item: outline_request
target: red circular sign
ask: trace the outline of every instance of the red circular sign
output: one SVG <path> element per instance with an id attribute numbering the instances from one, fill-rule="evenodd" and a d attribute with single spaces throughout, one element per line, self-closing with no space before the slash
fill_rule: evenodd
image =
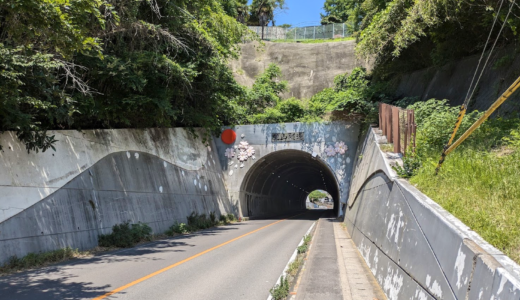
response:
<path id="1" fill-rule="evenodd" d="M 221 135 L 221 140 L 226 144 L 231 144 L 235 142 L 236 138 L 236 132 L 230 129 L 227 129 L 223 131 Z"/>

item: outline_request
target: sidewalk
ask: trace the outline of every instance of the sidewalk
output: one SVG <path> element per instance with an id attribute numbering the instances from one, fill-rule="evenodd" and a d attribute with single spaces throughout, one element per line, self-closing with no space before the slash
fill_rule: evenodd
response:
<path id="1" fill-rule="evenodd" d="M 320 218 L 311 245 L 307 259 L 301 272 L 302 274 L 292 293 L 291 300 L 381 300 L 387 299 L 346 231 L 339 222 L 332 218 Z"/>

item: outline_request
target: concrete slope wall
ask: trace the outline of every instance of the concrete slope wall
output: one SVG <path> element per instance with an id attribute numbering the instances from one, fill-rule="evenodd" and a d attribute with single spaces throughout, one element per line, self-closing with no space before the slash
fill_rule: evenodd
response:
<path id="1" fill-rule="evenodd" d="M 309 98 L 326 88 L 333 86 L 334 76 L 352 71 L 355 67 L 362 66 L 369 68 L 369 64 L 355 57 L 355 41 L 345 41 L 343 42 L 335 42 L 312 44 L 290 43 L 279 43 L 265 42 L 265 46 L 255 43 L 249 43 L 241 45 L 241 55 L 239 59 L 230 63 L 234 76 L 238 83 L 251 87 L 256 77 L 264 71 L 271 63 L 275 63 L 281 68 L 284 80 L 289 82 L 289 92 L 283 95 L 285 99 L 290 97 L 303 98 Z"/>
<path id="2" fill-rule="evenodd" d="M 464 59 L 460 61 L 448 64 L 440 68 L 431 68 L 417 71 L 403 76 L 398 83 L 397 94 L 401 96 L 417 96 L 424 100 L 433 98 L 442 99 L 449 99 L 452 105 L 461 105 L 466 97 L 468 89 L 474 74 L 480 55 L 476 55 Z M 498 50 L 494 52 L 482 77 L 473 99 L 470 103 L 469 109 L 483 111 L 488 109 L 491 105 L 520 75 L 518 71 L 520 68 L 520 59 L 515 50 L 507 48 Z M 498 113 L 503 114 L 507 114 L 513 111 L 519 111 L 520 107 L 520 94 L 517 93 L 508 100 L 498 109 Z"/>
<path id="3" fill-rule="evenodd" d="M 0 224 L 0 264 L 13 255 L 22 256 L 32 252 L 47 251 L 69 246 L 75 248 L 86 249 L 97 246 L 97 235 L 111 232 L 112 225 L 127 221 L 148 223 L 156 233 L 161 233 L 175 222 L 186 222 L 186 218 L 191 212 L 206 213 L 213 211 L 217 213 L 238 212 L 237 204 L 229 201 L 214 145 L 204 146 L 200 140 L 191 139 L 186 131 L 179 129 L 149 130 L 117 130 L 76 132 L 68 131 L 55 131 L 58 142 L 56 152 L 34 153 L 28 154 L 10 133 L 2 135 L 2 144 L 6 149 L 0 156 L 4 183 L 0 187 L 0 205 L 4 214 Z"/>
<path id="4" fill-rule="evenodd" d="M 389 166 L 389 154 L 381 152 L 377 142 L 378 135 L 371 128 L 360 148 L 350 192 L 350 196 L 345 215 L 345 222 L 349 232 L 365 260 L 390 300 L 397 299 L 520 299 L 520 267 L 502 253 L 490 245 L 474 232 L 406 181 L 396 177 Z"/>

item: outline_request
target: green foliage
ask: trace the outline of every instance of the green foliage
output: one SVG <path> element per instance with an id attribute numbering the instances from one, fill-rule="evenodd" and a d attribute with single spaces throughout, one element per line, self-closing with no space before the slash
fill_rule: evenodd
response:
<path id="1" fill-rule="evenodd" d="M 392 167 L 397 173 L 400 177 L 405 178 L 410 178 L 417 173 L 422 164 L 420 159 L 418 158 L 416 153 L 410 151 L 402 158 L 403 162 L 403 166 L 397 165 Z"/>
<path id="2" fill-rule="evenodd" d="M 361 4 L 364 1 L 356 0 L 325 0 L 323 9 L 326 14 L 321 14 L 321 24 L 323 25 L 335 23 L 343 23 L 347 24 L 348 32 L 357 32 L 362 19 L 362 15 Z"/>
<path id="3" fill-rule="evenodd" d="M 382 101 L 387 101 L 386 91 L 382 85 L 371 85 L 370 78 L 365 69 L 361 67 L 357 67 L 351 72 L 336 76 L 334 82 L 336 87 L 325 89 L 312 97 L 310 101 L 314 104 L 315 110 L 332 111 L 344 111 L 349 114 L 361 114 L 369 119 L 374 118 L 377 112 L 377 107 L 376 103 Z"/>
<path id="4" fill-rule="evenodd" d="M 322 24 L 337 23 L 347 23 L 349 33 L 357 37 L 358 42 L 356 47 L 357 55 L 375 60 L 374 73 L 377 79 L 386 79 L 394 75 L 432 66 L 441 66 L 465 56 L 480 52 L 486 40 L 494 18 L 498 13 L 498 24 L 505 21 L 509 3 L 504 3 L 502 10 L 498 12 L 499 2 L 491 2 L 483 0 L 467 1 L 458 0 L 454 1 L 438 0 L 429 1 L 373 0 L 326 0 L 324 4 L 325 14 L 322 14 Z M 514 44 L 518 42 L 517 29 L 520 24 L 520 19 L 511 16 L 520 14 L 520 7 L 513 5 L 513 10 L 500 37 L 498 44 Z M 498 31 L 496 26 L 490 41 L 494 40 Z M 497 65 L 503 65 L 505 58 Z"/>
<path id="5" fill-rule="evenodd" d="M 302 244 L 304 245 L 299 246 L 297 249 L 298 254 L 306 253 L 308 249 L 308 245 L 306 244 Z"/>
<path id="6" fill-rule="evenodd" d="M 229 222 L 233 222 L 237 220 L 235 215 L 231 213 L 228 213 L 226 216 L 226 217 L 228 221 Z"/>
<path id="7" fill-rule="evenodd" d="M 111 247 L 126 248 L 131 247 L 138 243 L 142 241 L 146 241 L 151 239 L 152 229 L 146 224 L 140 222 L 136 224 L 130 224 L 128 221 L 123 223 L 114 225 L 112 228 L 112 233 L 109 234 L 99 235 L 98 240 L 99 246 L 104 247 Z"/>
<path id="8" fill-rule="evenodd" d="M 29 150 L 47 150 L 55 140 L 45 135 L 48 129 L 69 129 L 139 127 L 201 127 L 215 131 L 234 121 L 233 99 L 243 96 L 243 90 L 235 81 L 227 65 L 227 60 L 238 55 L 237 44 L 250 37 L 247 28 L 238 22 L 235 11 L 244 1 L 205 0 L 197 1 L 174 0 L 110 2 L 99 0 L 79 0 L 74 2 L 22 0 L 17 2 L 1 1 L 2 25 L 0 39 L 0 131 L 14 130 Z"/>
<path id="9" fill-rule="evenodd" d="M 324 193 L 318 190 L 315 190 L 310 193 L 308 197 L 310 199 L 319 199 L 324 198 L 330 196 L 326 193 Z"/>
<path id="10" fill-rule="evenodd" d="M 25 256 L 21 258 L 14 256 L 10 257 L 8 261 L 2 266 L 0 266 L 0 273 L 7 273 L 15 271 L 38 267 L 46 265 L 46 264 L 55 263 L 71 259 L 76 257 L 81 254 L 77 249 L 73 249 L 69 247 L 65 248 L 47 252 L 34 253 L 30 253 Z"/>
<path id="11" fill-rule="evenodd" d="M 165 231 L 165 234 L 169 236 L 172 236 L 176 234 L 187 234 L 191 232 L 192 230 L 193 229 L 184 223 L 178 223 L 176 222 Z"/>
<path id="12" fill-rule="evenodd" d="M 259 21 L 260 16 L 264 15 L 266 18 L 266 23 L 263 25 L 267 25 L 271 21 L 275 27 L 275 11 L 285 9 L 285 0 L 253 0 L 250 9 L 250 18 L 247 25 L 257 26 L 261 25 Z"/>
<path id="13" fill-rule="evenodd" d="M 312 238 L 312 237 L 310 234 L 305 236 L 304 235 L 303 244 L 297 248 L 297 253 L 300 254 L 306 253 L 308 250 L 309 244 Z"/>
<path id="14" fill-rule="evenodd" d="M 212 227 L 216 225 L 217 224 L 213 222 L 205 215 L 207 214 L 200 214 L 193 212 L 187 218 L 187 223 L 190 228 L 196 230 L 202 229 L 206 229 Z"/>
<path id="15" fill-rule="evenodd" d="M 287 272 L 290 276 L 295 277 L 299 269 L 303 262 L 303 260 L 299 257 L 297 257 L 294 261 L 289 264 Z"/>
<path id="16" fill-rule="evenodd" d="M 417 125 L 417 134 L 416 138 L 417 144 L 417 150 L 419 154 L 431 151 L 441 151 L 443 146 L 447 143 L 450 136 L 453 131 L 460 109 L 459 107 L 450 107 L 447 100 L 440 100 L 432 99 L 422 102 L 417 102 L 407 108 L 415 110 L 415 117 Z M 458 137 L 468 129 L 482 114 L 477 111 L 474 111 L 466 114 L 460 127 L 457 136 Z"/>
<path id="17" fill-rule="evenodd" d="M 280 279 L 280 283 L 275 285 L 270 291 L 271 295 L 272 296 L 274 300 L 281 300 L 286 299 L 289 294 L 289 283 L 287 277 L 283 276 Z"/>
<path id="18" fill-rule="evenodd" d="M 517 178 L 520 171 L 520 119 L 516 118 L 505 119 L 498 117 L 487 120 L 454 151 L 448 155 L 438 175 L 434 175 L 443 145 L 446 143 L 452 131 L 459 111 L 459 107 L 449 107 L 446 100 L 433 99 L 423 102 L 417 102 L 407 108 L 415 109 L 417 127 L 417 156 L 408 155 L 404 159 L 405 165 L 401 170 L 400 176 L 410 177 L 410 182 L 479 234 L 486 240 L 516 261 L 520 261 L 520 200 L 520 187 L 517 183 Z M 467 114 L 459 131 L 458 137 L 481 115 L 478 111 Z"/>

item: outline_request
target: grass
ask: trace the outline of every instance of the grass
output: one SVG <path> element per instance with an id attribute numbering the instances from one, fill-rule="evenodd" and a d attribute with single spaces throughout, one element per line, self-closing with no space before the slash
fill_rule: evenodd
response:
<path id="1" fill-rule="evenodd" d="M 307 39 L 304 40 L 302 39 L 293 40 L 295 39 L 279 40 L 272 40 L 269 42 L 282 43 L 295 43 L 314 44 L 320 43 L 337 42 L 355 40 L 355 38 L 353 37 L 344 37 L 346 38 L 326 39 L 313 39 L 315 40 Z"/>
<path id="2" fill-rule="evenodd" d="M 40 267 L 54 263 L 66 261 L 75 258 L 81 257 L 90 254 L 90 252 L 86 252 L 78 251 L 78 249 L 73 249 L 68 247 L 66 248 L 60 249 L 52 251 L 36 253 L 31 253 L 21 258 L 14 256 L 10 258 L 8 262 L 1 266 L 0 267 L 0 274 L 8 274 L 14 272 L 28 269 L 33 268 Z"/>
<path id="3" fill-rule="evenodd" d="M 520 127 L 520 119 L 516 118 L 504 119 L 497 118 L 486 122 L 458 148 L 447 157 L 438 176 L 434 175 L 441 151 L 424 150 L 418 151 L 422 165 L 409 180 L 412 184 L 480 235 L 488 242 L 503 252 L 516 262 L 520 263 Z M 418 137 L 422 134 L 418 130 Z M 419 140 L 426 140 L 424 136 Z M 418 144 L 420 150 L 422 145 Z"/>
<path id="4" fill-rule="evenodd" d="M 486 240 L 518 263 L 520 263 L 520 156 L 518 152 L 502 156 L 496 152 L 484 152 L 465 149 L 461 151 L 456 151 L 448 156 L 438 176 L 433 176 L 438 159 L 438 153 L 427 158 L 423 166 L 416 175 L 411 178 L 410 182 L 435 201 L 479 234 Z"/>
<path id="5" fill-rule="evenodd" d="M 387 143 L 385 144 L 381 144 L 380 147 L 381 151 L 386 152 L 393 152 L 394 150 L 394 148 L 393 144 Z"/>

